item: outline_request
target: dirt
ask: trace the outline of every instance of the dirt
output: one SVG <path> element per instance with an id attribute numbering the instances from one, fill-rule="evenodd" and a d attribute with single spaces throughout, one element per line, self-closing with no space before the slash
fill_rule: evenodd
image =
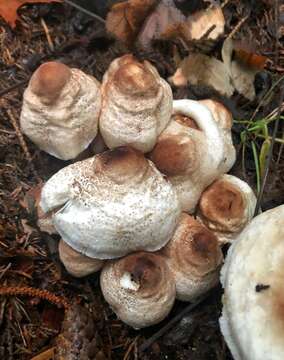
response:
<path id="1" fill-rule="evenodd" d="M 0 293 L 3 286 L 18 288 L 24 286 L 47 290 L 56 295 L 66 298 L 72 304 L 84 304 L 93 314 L 100 339 L 97 343 L 101 348 L 99 359 L 155 359 L 230 360 L 230 354 L 219 331 L 218 320 L 221 310 L 221 288 L 216 289 L 206 300 L 174 326 L 172 330 L 156 341 L 142 354 L 138 353 L 139 346 L 185 307 L 183 303 L 176 303 L 170 317 L 157 326 L 140 331 L 134 331 L 119 321 L 102 298 L 99 288 L 97 274 L 78 280 L 68 275 L 58 259 L 57 247 L 58 237 L 39 232 L 34 206 L 27 195 L 32 188 L 44 181 L 61 168 L 70 163 L 58 160 L 39 150 L 26 138 L 21 137 L 18 120 L 21 108 L 23 92 L 32 73 L 42 62 L 56 59 L 73 67 L 77 67 L 101 80 L 104 73 L 113 59 L 130 51 L 125 46 L 111 38 L 105 31 L 103 25 L 68 5 L 53 4 L 26 6 L 20 10 L 21 20 L 14 31 L 0 19 L 0 115 Z M 250 119 L 266 91 L 283 75 L 284 65 L 283 59 L 284 49 L 276 44 L 274 9 L 273 1 L 247 1 L 231 0 L 224 8 L 226 23 L 226 34 L 230 33 L 249 10 L 250 15 L 237 32 L 236 37 L 244 41 L 253 41 L 258 52 L 268 57 L 270 62 L 266 70 L 259 73 L 257 85 L 257 99 L 251 102 L 236 93 L 230 100 L 207 88 L 198 86 L 173 89 L 175 98 L 203 99 L 209 97 L 222 101 L 232 112 L 235 120 Z M 52 347 L 60 332 L 65 310 L 37 296 L 0 296 L 0 358 L 26 360 Z M 262 200 L 262 209 L 268 209 L 284 202 L 284 159 L 283 144 L 275 143 L 268 179 Z M 173 46 L 171 42 L 157 41 L 151 52 L 136 48 L 131 50 L 140 59 L 148 59 L 155 65 L 162 76 L 166 78 L 174 73 L 175 69 L 172 53 Z M 236 122 L 233 129 L 234 140 L 238 153 L 238 161 L 231 172 L 246 180 L 256 190 L 256 174 L 252 151 L 248 145 L 243 159 L 240 135 L 245 128 Z M 268 101 L 258 111 L 256 119 L 263 118 L 279 107 L 280 93 L 280 84 L 274 88 Z M 284 125 L 282 120 L 277 135 L 278 139 L 283 137 Z M 43 26 L 43 20 L 48 29 L 49 41 Z M 268 128 L 272 135 L 273 126 Z M 107 11 L 103 7 L 102 16 Z M 14 90 L 6 90 L 16 85 Z M 196 1 L 196 7 L 201 3 Z"/>

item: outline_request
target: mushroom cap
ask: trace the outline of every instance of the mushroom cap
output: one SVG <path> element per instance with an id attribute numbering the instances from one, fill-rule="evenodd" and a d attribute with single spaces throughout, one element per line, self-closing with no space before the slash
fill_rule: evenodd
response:
<path id="1" fill-rule="evenodd" d="M 129 147 L 122 147 L 107 151 L 92 158 L 67 166 L 51 177 L 43 187 L 40 204 L 45 213 L 58 209 L 52 214 L 54 226 L 65 242 L 75 250 L 91 258 L 108 259 L 120 257 L 132 252 L 141 250 L 156 251 L 166 244 L 171 237 L 177 224 L 180 213 L 180 207 L 177 196 L 171 184 L 160 174 L 151 161 L 145 159 L 142 153 Z"/>
<path id="2" fill-rule="evenodd" d="M 170 120 L 172 109 L 172 93 L 170 85 L 163 79 L 159 75 L 156 69 L 147 61 L 140 63 L 131 55 L 126 55 L 113 61 L 103 78 L 102 87 L 102 94 L 103 98 L 100 119 L 100 131 L 105 142 L 109 148 L 114 148 L 118 146 L 127 145 L 131 146 L 143 152 L 148 152 L 153 148 L 159 135 L 167 125 Z"/>
<path id="3" fill-rule="evenodd" d="M 137 329 L 153 325 L 158 323 L 164 319 L 169 313 L 174 303 L 176 293 L 174 281 L 171 273 L 166 263 L 163 258 L 155 254 L 143 252 L 138 252 L 117 260 L 109 262 L 102 270 L 100 280 L 102 292 L 105 299 L 119 318 L 127 324 Z"/>
<path id="4" fill-rule="evenodd" d="M 160 252 L 164 256 L 167 263 L 174 276 L 176 287 L 177 299 L 184 301 L 191 301 L 204 293 L 217 284 L 219 280 L 219 271 L 223 258 L 216 236 L 191 216 L 182 212 L 179 223 L 172 238 Z"/>
<path id="5" fill-rule="evenodd" d="M 265 212 L 254 218 L 233 243 L 228 252 L 226 260 L 221 272 L 221 281 L 224 288 L 223 309 L 220 321 L 221 330 L 235 360 L 269 360 L 279 360 L 284 358 L 284 315 L 283 311 L 284 305 L 284 266 L 284 204 Z"/>
<path id="6" fill-rule="evenodd" d="M 173 101 L 173 115 L 171 121 L 164 131 L 160 135 L 156 144 L 149 156 L 159 170 L 164 173 L 176 189 L 183 211 L 193 213 L 203 190 L 222 174 L 222 165 L 226 156 L 225 145 L 221 130 L 218 125 L 209 109 L 204 105 L 196 101 L 186 99 Z"/>
<path id="7" fill-rule="evenodd" d="M 60 159 L 66 160 L 75 158 L 80 153 L 85 150 L 95 137 L 98 130 L 98 121 L 101 104 L 101 97 L 100 84 L 95 78 L 84 73 L 78 69 L 72 69 L 63 64 L 56 62 L 48 62 L 43 64 L 36 70 L 32 76 L 27 89 L 25 90 L 21 115 L 20 120 L 22 131 L 42 150 Z"/>
<path id="8" fill-rule="evenodd" d="M 66 269 L 68 273 L 75 277 L 83 277 L 98 271 L 102 268 L 105 262 L 102 260 L 91 258 L 81 254 L 75 250 L 71 248 L 68 244 L 61 239 L 59 243 L 59 247 L 58 247 L 60 259 Z"/>
<path id="9" fill-rule="evenodd" d="M 211 112 L 215 121 L 216 121 L 218 125 L 221 130 L 224 140 L 225 144 L 226 157 L 221 165 L 223 174 L 227 172 L 231 169 L 234 164 L 236 160 L 236 150 L 233 144 L 232 137 L 232 133 L 231 131 L 233 123 L 232 113 L 221 103 L 210 99 L 200 100 L 200 103 L 206 106 Z"/>
<path id="10" fill-rule="evenodd" d="M 214 182 L 203 192 L 199 201 L 197 212 L 198 217 L 205 226 L 216 234 L 220 243 L 225 243 L 233 241 L 240 232 L 253 217 L 256 204 L 256 197 L 250 186 L 245 182 L 234 176 L 226 174 L 222 176 Z"/>

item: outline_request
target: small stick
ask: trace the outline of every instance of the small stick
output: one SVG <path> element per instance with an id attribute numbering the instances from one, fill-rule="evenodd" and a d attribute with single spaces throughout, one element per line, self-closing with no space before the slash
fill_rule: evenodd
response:
<path id="1" fill-rule="evenodd" d="M 83 12 L 91 17 L 95 18 L 95 19 L 104 24 L 105 24 L 105 20 L 96 14 L 84 8 L 70 0 L 64 0 L 65 3 L 75 8 L 76 8 L 82 12 Z"/>
<path id="2" fill-rule="evenodd" d="M 40 19 L 41 23 L 41 24 L 45 32 L 47 40 L 49 47 L 52 52 L 54 51 L 54 45 L 51 38 L 49 30 L 46 23 L 43 18 Z"/>
<path id="3" fill-rule="evenodd" d="M 17 83 L 7 88 L 2 90 L 1 92 L 0 90 L 0 97 L 1 97 L 14 90 L 23 85 L 27 85 L 25 84 L 29 81 L 28 80 L 24 80 L 22 81 Z"/>
<path id="4" fill-rule="evenodd" d="M 233 38 L 233 37 L 239 30 L 244 23 L 249 17 L 249 14 L 247 15 L 238 22 L 238 23 L 234 28 L 229 34 L 227 37 L 228 39 Z"/>
<path id="5" fill-rule="evenodd" d="M 18 125 L 16 118 L 13 113 L 12 110 L 8 109 L 6 111 L 9 119 L 13 127 L 14 128 L 20 144 L 22 148 L 26 158 L 30 164 L 32 171 L 37 180 L 37 181 L 41 181 L 41 180 L 35 168 L 34 167 L 32 157 L 30 152 L 28 148 L 24 138 Z"/>
<path id="6" fill-rule="evenodd" d="M 139 353 L 143 352 L 148 348 L 156 341 L 165 334 L 179 321 L 187 314 L 197 307 L 200 303 L 201 304 L 210 294 L 211 296 L 213 289 L 205 294 L 193 303 L 190 304 L 186 307 L 179 313 L 173 318 L 164 326 L 158 331 L 143 343 L 138 349 Z"/>

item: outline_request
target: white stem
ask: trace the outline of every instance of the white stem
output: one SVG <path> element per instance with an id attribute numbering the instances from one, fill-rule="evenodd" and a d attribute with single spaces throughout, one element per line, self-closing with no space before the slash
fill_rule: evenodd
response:
<path id="1" fill-rule="evenodd" d="M 205 105 L 201 104 L 197 101 L 186 99 L 180 100 L 173 100 L 173 113 L 180 113 L 192 118 L 196 122 L 198 126 L 205 134 L 208 144 L 209 149 L 214 152 L 214 159 L 218 164 L 223 161 L 224 151 L 224 144 L 223 139 L 217 124 L 213 117 L 211 112 Z"/>

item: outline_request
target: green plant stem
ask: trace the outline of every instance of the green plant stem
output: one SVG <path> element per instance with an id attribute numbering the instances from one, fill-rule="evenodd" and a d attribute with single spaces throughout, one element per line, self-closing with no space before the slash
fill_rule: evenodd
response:
<path id="1" fill-rule="evenodd" d="M 255 164 L 256 172 L 257 187 L 257 191 L 259 194 L 260 188 L 260 172 L 259 163 L 259 159 L 255 143 L 252 140 L 251 143 L 253 154 Z"/>

